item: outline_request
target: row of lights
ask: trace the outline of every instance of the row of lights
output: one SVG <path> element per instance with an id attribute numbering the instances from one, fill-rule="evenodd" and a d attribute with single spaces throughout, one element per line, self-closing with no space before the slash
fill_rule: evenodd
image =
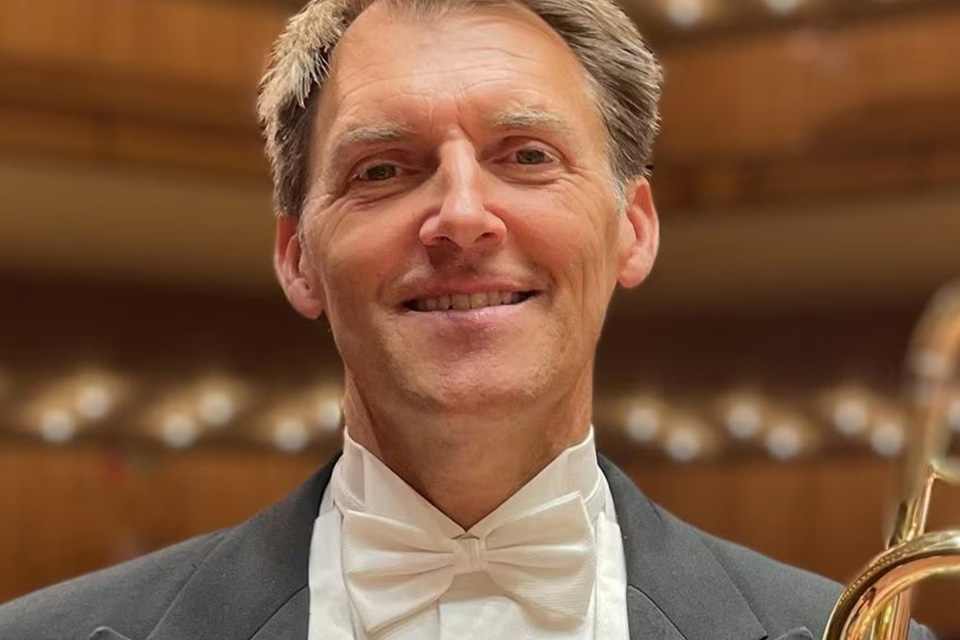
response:
<path id="1" fill-rule="evenodd" d="M 878 456 L 889 458 L 901 454 L 907 442 L 908 426 L 903 409 L 863 387 L 849 386 L 819 394 L 809 411 L 792 410 L 757 393 L 743 392 L 724 396 L 712 403 L 707 411 L 693 412 L 685 408 L 677 409 L 656 396 L 642 396 L 619 404 L 618 413 L 621 427 L 628 438 L 640 446 L 661 450 L 670 459 L 681 462 L 716 456 L 724 447 L 734 443 L 761 447 L 776 460 L 790 460 L 815 451 L 827 436 L 817 423 L 827 422 L 841 440 L 866 443 Z M 945 418 L 950 429 L 960 437 L 960 392 L 948 403 Z"/>
<path id="2" fill-rule="evenodd" d="M 137 431 L 176 449 L 190 447 L 203 437 L 241 422 L 239 415 L 251 405 L 256 395 L 252 388 L 229 378 L 217 376 L 168 391 L 158 400 L 150 402 L 137 419 Z M 53 444 L 69 443 L 83 432 L 106 422 L 134 392 L 133 384 L 120 376 L 89 372 L 73 376 L 45 388 L 28 401 L 14 419 L 28 431 Z M 335 384 L 322 384 L 310 389 L 286 395 L 279 401 L 267 403 L 242 420 L 252 439 L 269 443 L 281 451 L 300 452 L 315 440 L 338 433 L 342 419 L 340 389 Z"/>
<path id="3" fill-rule="evenodd" d="M 666 13 L 671 22 L 682 28 L 693 28 L 705 20 L 710 12 L 711 2 L 703 0 L 667 0 L 665 8 Z M 762 0 L 765 7 L 770 13 L 779 16 L 788 16 L 798 11 L 804 3 L 804 0 Z M 886 2 L 890 0 L 877 0 Z"/>
<path id="4" fill-rule="evenodd" d="M 904 449 L 908 430 L 902 409 L 865 387 L 848 385 L 819 394 L 807 411 L 798 411 L 757 392 L 743 391 L 724 395 L 708 403 L 706 410 L 694 411 L 688 406 L 679 407 L 657 396 L 642 393 L 618 402 L 601 417 L 618 422 L 628 438 L 641 447 L 661 449 L 670 459 L 682 462 L 712 457 L 732 443 L 761 447 L 776 460 L 790 460 L 816 450 L 827 434 L 814 424 L 827 422 L 841 439 L 866 443 L 880 457 L 894 457 Z M 258 395 L 251 386 L 226 377 L 212 377 L 165 392 L 160 400 L 150 402 L 136 420 L 138 430 L 172 448 L 180 449 L 192 446 L 203 437 L 238 423 L 249 437 L 285 452 L 299 452 L 316 440 L 336 435 L 342 423 L 341 391 L 336 384 L 324 384 L 286 395 L 278 401 L 262 402 L 258 408 L 241 416 Z M 124 377 L 96 372 L 75 375 L 43 389 L 25 404 L 16 421 L 49 443 L 66 443 L 111 417 L 122 403 L 133 396 L 133 384 Z M 960 435 L 960 391 L 947 406 L 946 419 L 951 429 Z"/>

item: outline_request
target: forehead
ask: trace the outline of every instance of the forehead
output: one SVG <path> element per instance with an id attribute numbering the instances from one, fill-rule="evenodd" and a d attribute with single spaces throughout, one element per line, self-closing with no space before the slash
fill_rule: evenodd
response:
<path id="1" fill-rule="evenodd" d="M 582 67 L 561 37 L 530 10 L 515 4 L 454 8 L 421 16 L 380 1 L 366 10 L 349 28 L 334 52 L 329 76 L 322 91 L 316 123 L 319 137 L 335 133 L 346 125 L 382 121 L 407 125 L 428 120 L 444 121 L 448 117 L 489 122 L 501 112 L 540 114 L 534 120 L 568 122 L 595 134 L 600 124 Z"/>

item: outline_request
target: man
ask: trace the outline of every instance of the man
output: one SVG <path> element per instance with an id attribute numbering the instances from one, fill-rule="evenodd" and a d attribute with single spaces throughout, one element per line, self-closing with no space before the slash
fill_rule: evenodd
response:
<path id="1" fill-rule="evenodd" d="M 645 171 L 658 124 L 659 68 L 632 24 L 609 0 L 318 0 L 294 17 L 278 43 L 259 98 L 278 205 L 275 269 L 292 307 L 309 319 L 327 318 L 345 366 L 345 452 L 288 499 L 234 529 L 213 533 L 108 570 L 42 591 L 0 609 L 0 639 L 299 639 L 524 638 L 797 640 L 821 635 L 839 587 L 695 530 L 648 501 L 621 472 L 595 454 L 591 425 L 593 355 L 614 286 L 634 287 L 646 279 L 657 252 L 659 228 Z"/>

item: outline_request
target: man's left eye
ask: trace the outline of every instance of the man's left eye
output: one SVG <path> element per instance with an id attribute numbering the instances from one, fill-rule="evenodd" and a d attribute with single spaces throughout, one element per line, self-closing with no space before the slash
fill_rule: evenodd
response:
<path id="1" fill-rule="evenodd" d="M 554 160 L 549 153 L 539 148 L 525 148 L 514 151 L 514 158 L 517 163 L 523 165 L 534 165 L 550 163 Z"/>
<path id="2" fill-rule="evenodd" d="M 360 181 L 369 182 L 378 182 L 388 180 L 397 176 L 399 172 L 399 168 L 392 164 L 383 163 L 366 167 L 358 173 L 357 177 Z"/>

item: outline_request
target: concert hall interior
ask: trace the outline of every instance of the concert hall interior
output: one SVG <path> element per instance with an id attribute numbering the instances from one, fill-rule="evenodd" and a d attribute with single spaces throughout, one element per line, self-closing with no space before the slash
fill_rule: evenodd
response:
<path id="1" fill-rule="evenodd" d="M 594 423 L 599 451 L 629 473 L 649 497 L 697 527 L 846 584 L 886 544 L 901 462 L 917 426 L 907 387 L 905 360 L 914 328 L 931 296 L 960 273 L 960 2 L 943 0 L 621 0 L 665 66 L 661 133 L 656 144 L 651 182 L 661 222 L 661 249 L 651 277 L 635 290 L 615 292 L 596 361 Z M 340 448 L 342 367 L 327 324 L 306 321 L 291 309 L 274 277 L 271 184 L 255 113 L 256 88 L 268 48 L 300 0 L 0 0 L 0 601 L 243 520 L 290 492 Z M 913 614 L 944 639 L 960 638 L 959 584 L 946 578 L 919 586 Z M 960 527 L 960 489 L 945 487 L 935 494 L 929 528 Z M 960 435 L 960 384 L 943 418 Z"/>

